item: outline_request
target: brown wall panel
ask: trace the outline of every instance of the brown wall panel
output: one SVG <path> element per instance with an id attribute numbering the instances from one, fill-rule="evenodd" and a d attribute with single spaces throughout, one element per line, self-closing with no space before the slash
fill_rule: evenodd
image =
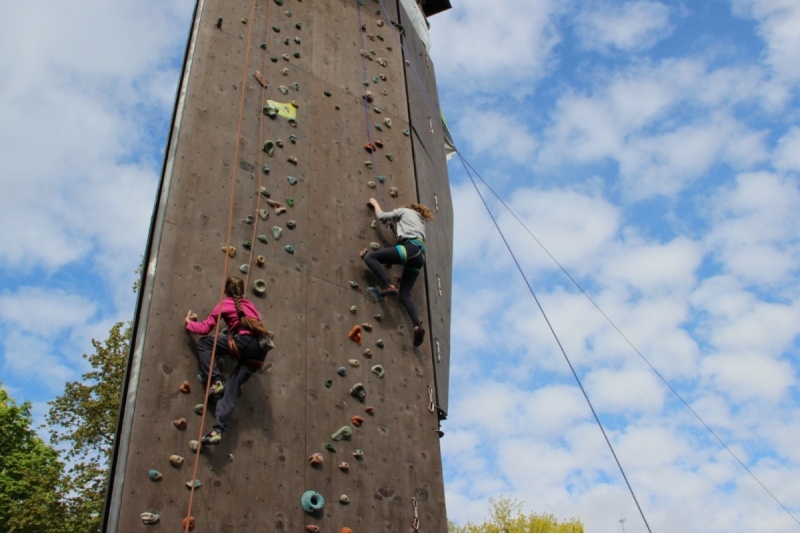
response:
<path id="1" fill-rule="evenodd" d="M 392 21 L 398 21 L 397 4 L 388 1 L 390 13 L 378 13 L 380 3 L 351 1 L 202 0 L 199 8 L 171 138 L 147 264 L 115 456 L 106 520 L 108 530 L 142 531 L 141 512 L 159 512 L 160 523 L 145 528 L 155 532 L 179 530 L 189 507 L 189 482 L 198 458 L 197 477 L 204 485 L 195 491 L 191 506 L 197 531 L 299 531 L 311 523 L 325 530 L 386 531 L 412 530 L 415 501 L 422 531 L 445 531 L 446 521 L 438 428 L 443 369 L 433 352 L 437 338 L 448 353 L 449 302 L 419 282 L 412 293 L 423 320 L 433 327 L 424 345 L 414 349 L 408 317 L 395 298 L 376 302 L 364 290 L 373 280 L 357 252 L 374 241 L 387 245 L 395 242 L 387 228 L 369 226 L 375 217 L 365 204 L 374 195 L 388 210 L 421 199 L 433 208 L 433 195 L 440 199 L 442 221 L 429 226 L 428 242 L 436 249 L 429 258 L 426 279 L 449 268 L 452 220 L 445 180 L 422 184 L 444 167 L 433 147 L 440 139 L 419 141 L 407 120 L 420 96 L 405 88 L 407 72 Z M 209 430 L 213 421 L 213 406 L 201 430 L 201 418 L 191 410 L 204 398 L 191 338 L 183 329 L 183 316 L 189 307 L 203 317 L 220 298 L 224 279 L 232 274 L 245 279 L 249 294 L 276 335 L 277 349 L 270 353 L 268 365 L 245 385 L 222 443 L 193 455 L 187 444 Z M 366 419 L 349 441 L 334 442 L 336 453 L 324 449 L 334 433 L 356 414 Z M 304 490 L 318 490 L 328 501 L 322 514 L 308 515 L 299 506 Z M 296 122 L 262 113 L 269 100 L 296 104 Z M 369 322 L 361 348 L 346 337 L 351 327 Z M 365 404 L 348 393 L 356 381 L 368 388 Z M 256 277 L 267 281 L 267 295 L 258 298 L 250 291 Z M 260 188 L 267 187 L 271 199 L 286 204 L 286 213 L 276 214 Z M 318 451 L 326 457 L 322 467 L 310 467 L 307 457 Z M 265 140 L 283 141 L 272 157 L 262 150 Z M 180 470 L 168 465 L 170 453 L 187 458 Z M 155 467 L 165 475 L 162 481 L 150 482 L 146 473 Z M 188 429 L 179 432 L 171 421 L 187 417 Z M 363 146 L 378 139 L 384 146 L 370 154 Z M 193 386 L 189 395 L 177 391 L 185 379 Z M 220 248 L 229 244 L 238 249 L 231 259 Z M 378 363 L 386 370 L 383 379 L 371 371 Z M 352 457 L 355 447 L 364 450 L 363 460 Z M 283 229 L 279 240 L 272 235 L 274 225 Z M 343 460 L 351 465 L 347 473 L 337 467 Z M 341 493 L 350 496 L 350 504 L 339 503 Z M 364 413 L 366 404 L 375 407 L 374 416 Z M 266 265 L 256 265 L 257 255 L 266 257 Z M 393 186 L 400 192 L 396 199 L 388 194 Z M 373 102 L 365 102 L 366 90 L 372 91 Z"/>

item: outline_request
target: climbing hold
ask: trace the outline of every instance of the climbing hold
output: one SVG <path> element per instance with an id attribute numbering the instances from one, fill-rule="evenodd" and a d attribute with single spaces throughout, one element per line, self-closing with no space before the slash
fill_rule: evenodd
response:
<path id="1" fill-rule="evenodd" d="M 377 84 L 379 81 L 379 80 L 378 76 L 374 76 L 376 77 L 373 77 L 373 83 Z"/>
<path id="2" fill-rule="evenodd" d="M 353 312 L 353 314 L 357 313 L 357 307 L 355 305 L 351 305 L 349 309 L 352 314 Z"/>
<path id="3" fill-rule="evenodd" d="M 281 236 L 282 232 L 282 228 L 278 226 L 273 226 L 271 230 L 273 235 L 274 239 L 279 240 Z"/>
<path id="4" fill-rule="evenodd" d="M 323 458 L 322 454 L 318 453 L 313 453 L 308 459 L 310 465 L 314 466 L 321 465 L 323 462 Z"/>
<path id="5" fill-rule="evenodd" d="M 279 147 L 283 148 L 284 144 L 282 140 L 280 139 L 279 138 L 276 142 L 276 145 Z"/>
<path id="6" fill-rule="evenodd" d="M 186 487 L 190 489 L 193 487 L 198 489 L 202 485 L 199 479 L 195 479 L 186 482 Z"/>
<path id="7" fill-rule="evenodd" d="M 157 524 L 160 518 L 160 515 L 155 513 L 149 512 L 145 512 L 140 514 L 141 519 L 143 524 L 148 525 L 152 525 Z"/>
<path id="8" fill-rule="evenodd" d="M 387 117 L 383 121 L 385 125 L 390 128 L 392 127 L 392 122 L 391 118 Z"/>
<path id="9" fill-rule="evenodd" d="M 263 43 L 261 43 L 260 46 L 261 49 L 266 50 L 267 48 L 267 43 L 265 42 Z"/>
<path id="10" fill-rule="evenodd" d="M 302 28 L 302 24 L 301 22 L 297 22 L 295 25 L 295 26 L 298 30 Z"/>
<path id="11" fill-rule="evenodd" d="M 241 271 L 244 275 L 245 274 L 249 272 L 249 265 L 247 264 L 243 264 L 239 266 L 240 273 Z"/>
<path id="12" fill-rule="evenodd" d="M 354 531 L 348 527 L 344 527 L 339 531 L 342 533 L 351 533 Z"/>
<path id="13" fill-rule="evenodd" d="M 252 247 L 252 243 L 249 241 L 246 241 L 242 242 L 242 247 L 246 249 L 250 249 Z"/>
<path id="14" fill-rule="evenodd" d="M 332 93 L 330 91 L 324 90 L 326 91 L 323 91 L 324 96 L 328 97 L 332 96 Z"/>
<path id="15" fill-rule="evenodd" d="M 297 51 L 293 53 L 293 56 L 296 58 L 300 58 L 301 56 L 300 52 Z"/>
<path id="16" fill-rule="evenodd" d="M 193 530 L 193 529 L 195 525 L 195 520 L 194 516 L 188 516 L 184 518 L 183 518 L 181 523 L 184 530 L 184 531 L 189 530 L 189 531 Z"/>
<path id="17" fill-rule="evenodd" d="M 378 228 L 377 227 L 377 220 L 373 220 L 370 224 L 370 227 L 374 229 Z"/>
<path id="18" fill-rule="evenodd" d="M 184 418 L 180 418 L 173 421 L 173 425 L 178 429 L 181 430 L 185 430 L 185 429 L 187 425 L 187 420 Z"/>
<path id="19" fill-rule="evenodd" d="M 267 236 L 264 234 L 259 234 L 257 237 L 257 239 L 261 242 L 266 244 L 268 242 L 267 240 Z"/>
<path id="20" fill-rule="evenodd" d="M 360 346 L 362 341 L 361 336 L 361 325 L 356 325 L 349 331 L 348 336 L 349 338 Z"/>
<path id="21" fill-rule="evenodd" d="M 370 245 L 370 247 L 371 249 L 376 251 L 380 249 L 381 247 L 379 243 L 375 242 L 371 242 Z"/>
<path id="22" fill-rule="evenodd" d="M 372 103 L 374 99 L 374 96 L 371 91 L 367 90 L 364 94 L 364 98 L 368 103 Z"/>
<path id="23" fill-rule="evenodd" d="M 233 258 L 235 256 L 236 252 L 236 248 L 232 246 L 224 246 L 220 248 L 222 251 L 227 253 L 229 257 Z"/>
<path id="24" fill-rule="evenodd" d="M 295 36 L 294 38 L 294 42 L 298 44 L 301 44 L 301 38 L 299 36 Z"/>
<path id="25" fill-rule="evenodd" d="M 292 144 L 296 144 L 297 140 L 297 136 L 295 135 L 291 135 L 289 136 L 289 140 Z"/>
<path id="26" fill-rule="evenodd" d="M 174 467 L 179 468 L 181 467 L 184 461 L 184 457 L 177 455 L 170 455 L 169 460 L 170 464 Z"/>
<path id="27" fill-rule="evenodd" d="M 260 71 L 256 70 L 254 74 L 254 76 L 258 82 L 262 87 L 266 87 L 267 86 L 267 82 L 263 75 Z"/>
<path id="28" fill-rule="evenodd" d="M 405 129 L 402 131 L 403 135 L 407 136 L 411 135 L 410 134 L 409 130 Z"/>
<path id="29" fill-rule="evenodd" d="M 247 224 L 251 224 L 253 223 L 255 219 L 253 215 L 247 215 L 244 220 L 245 223 Z"/>
<path id="30" fill-rule="evenodd" d="M 265 264 L 265 257 L 262 255 L 258 255 L 256 259 L 257 263 L 257 265 L 262 266 Z"/>
<path id="31" fill-rule="evenodd" d="M 376 341 L 376 345 L 380 348 L 384 348 L 384 341 L 381 339 L 379 339 Z"/>
<path id="32" fill-rule="evenodd" d="M 335 447 L 330 443 L 325 443 L 324 445 L 325 449 L 331 452 L 337 452 Z"/>
<path id="33" fill-rule="evenodd" d="M 158 481 L 162 480 L 163 476 L 161 472 L 155 469 L 150 469 L 148 473 L 148 477 L 153 481 Z"/>
<path id="34" fill-rule="evenodd" d="M 375 408 L 372 406 L 366 406 L 365 408 L 365 412 L 370 415 L 374 415 Z"/>
<path id="35" fill-rule="evenodd" d="M 360 361 L 356 359 L 349 359 L 348 362 L 352 367 L 357 367 L 360 365 Z"/>
<path id="36" fill-rule="evenodd" d="M 297 82 L 293 82 L 291 85 L 291 86 L 295 91 L 299 91 L 300 87 L 299 83 Z"/>
<path id="37" fill-rule="evenodd" d="M 287 17 L 291 17 L 292 16 L 292 12 L 289 10 L 285 11 L 284 13 Z"/>
<path id="38" fill-rule="evenodd" d="M 289 162 L 295 165 L 299 164 L 298 163 L 298 161 L 296 157 L 295 156 L 291 156 L 286 160 Z"/>
<path id="39" fill-rule="evenodd" d="M 241 20 L 242 24 L 247 24 L 247 20 L 249 20 L 245 17 L 242 17 Z"/>
<path id="40" fill-rule="evenodd" d="M 339 499 L 340 503 L 344 504 L 348 504 L 350 503 L 350 499 L 346 494 L 342 494 Z"/>
<path id="41" fill-rule="evenodd" d="M 331 436 L 334 441 L 349 440 L 352 435 L 352 427 L 345 425 L 335 432 Z"/>
<path id="42" fill-rule="evenodd" d="M 294 229 L 296 226 L 296 222 L 293 220 L 291 220 L 286 223 L 287 228 L 292 229 Z"/>
<path id="43" fill-rule="evenodd" d="M 368 358 L 371 358 L 373 353 L 372 354 L 372 350 L 370 348 L 367 348 L 363 351 L 363 355 Z"/>
<path id="44" fill-rule="evenodd" d="M 281 31 L 280 27 L 276 26 L 272 26 L 272 30 L 277 33 L 279 33 Z"/>
<path id="45" fill-rule="evenodd" d="M 359 284 L 355 281 L 351 280 L 348 283 L 352 289 L 357 289 L 359 288 Z"/>
<path id="46" fill-rule="evenodd" d="M 286 200 L 287 204 L 289 207 L 293 207 L 294 205 L 294 200 L 291 198 L 287 198 Z"/>
<path id="47" fill-rule="evenodd" d="M 385 81 L 387 80 L 387 76 L 384 74 L 380 74 L 382 75 L 379 75 L 380 80 Z M 383 40 L 381 36 L 380 35 L 378 37 L 382 39 L 380 40 Z M 389 124 L 387 124 L 387 126 L 392 126 Z"/>
<path id="48" fill-rule="evenodd" d="M 284 248 L 285 251 L 290 254 L 294 254 L 295 250 L 294 250 L 293 246 L 289 245 L 285 245 Z"/>
<path id="49" fill-rule="evenodd" d="M 222 26 L 223 19 L 224 18 L 220 17 L 217 19 L 216 26 L 217 28 L 221 28 Z"/>
<path id="50" fill-rule="evenodd" d="M 382 175 L 379 175 L 378 177 L 378 181 L 381 183 L 385 183 L 386 177 Z"/>
<path id="51" fill-rule="evenodd" d="M 328 388 L 332 387 L 333 383 L 333 380 L 331 379 L 326 379 L 325 383 L 325 387 Z"/>
<path id="52" fill-rule="evenodd" d="M 280 59 L 276 56 L 271 56 L 270 59 L 273 63 L 278 62 L 278 59 Z"/>
<path id="53" fill-rule="evenodd" d="M 267 220 L 269 216 L 269 214 L 267 210 L 263 209 L 259 209 L 258 212 L 259 217 L 263 220 Z"/>
<path id="54" fill-rule="evenodd" d="M 297 178 L 293 176 L 287 176 L 287 180 L 290 185 L 296 185 L 298 182 Z"/>
<path id="55" fill-rule="evenodd" d="M 273 208 L 274 212 L 279 215 L 286 212 L 286 207 L 281 203 L 274 200 L 267 198 L 266 202 L 269 206 Z"/>
<path id="56" fill-rule="evenodd" d="M 260 295 L 261 295 L 265 294 L 267 286 L 266 282 L 262 279 L 256 279 L 254 282 L 253 290 L 255 294 Z"/>
<path id="57" fill-rule="evenodd" d="M 375 150 L 375 146 L 371 143 L 369 142 L 365 144 L 364 147 L 367 152 L 371 153 Z"/>
<path id="58" fill-rule="evenodd" d="M 391 187 L 389 191 L 389 195 L 394 198 L 396 198 L 399 194 L 399 192 L 397 188 L 393 186 L 394 187 Z"/>
<path id="59" fill-rule="evenodd" d="M 378 376 L 379 378 L 383 378 L 385 374 L 385 372 L 384 368 L 380 365 L 376 365 L 372 367 L 372 372 Z"/>
<path id="60" fill-rule="evenodd" d="M 353 451 L 353 455 L 356 459 L 360 460 L 363 458 L 364 452 L 360 449 L 356 449 Z"/>
<path id="61" fill-rule="evenodd" d="M 376 21 L 377 26 L 382 27 L 384 25 L 384 21 L 379 19 L 379 20 Z"/>
<path id="62" fill-rule="evenodd" d="M 291 118 L 287 121 L 292 127 L 296 127 L 297 126 L 297 122 L 296 119 L 292 118 Z"/>
<path id="63" fill-rule="evenodd" d="M 270 156 L 274 155 L 276 147 L 275 143 L 271 140 L 266 140 L 263 145 L 262 150 Z M 268 106 L 264 108 L 265 115 L 269 113 L 266 111 L 274 109 Z"/>
<path id="64" fill-rule="evenodd" d="M 373 162 L 371 161 L 365 161 L 364 163 L 367 168 L 372 169 L 373 167 Z"/>
<path id="65" fill-rule="evenodd" d="M 289 72 L 289 70 L 288 68 L 284 68 L 280 71 L 282 75 L 287 76 L 288 76 Z"/>
<path id="66" fill-rule="evenodd" d="M 386 154 L 386 158 L 390 161 L 393 161 L 394 159 L 393 155 L 391 154 Z"/>
<path id="67" fill-rule="evenodd" d="M 346 376 L 346 368 L 344 367 L 339 367 L 337 370 L 337 374 L 342 377 Z"/>
<path id="68" fill-rule="evenodd" d="M 377 60 L 376 58 L 376 62 L 380 64 L 381 66 L 386 67 L 388 66 L 388 62 L 386 59 L 382 58 L 378 58 Z"/>
<path id="69" fill-rule="evenodd" d="M 355 415 L 351 417 L 351 422 L 354 426 L 359 427 L 363 424 L 364 420 L 362 416 Z"/>
<path id="70" fill-rule="evenodd" d="M 376 123 L 375 125 L 375 129 L 379 131 L 382 131 L 382 127 L 380 123 Z M 379 146 L 382 147 L 382 144 Z"/>
<path id="71" fill-rule="evenodd" d="M 280 93 L 285 95 L 288 94 L 289 89 L 288 87 L 284 85 L 280 85 L 279 88 L 278 87 Z M 288 61 L 288 55 L 287 57 L 284 53 L 284 59 L 287 59 Z"/>
<path id="72" fill-rule="evenodd" d="M 189 382 L 188 381 L 184 381 L 179 387 L 179 389 L 182 393 L 187 394 L 191 392 L 191 387 Z"/>
<path id="73" fill-rule="evenodd" d="M 377 187 L 376 186 L 377 184 L 373 181 L 368 181 L 367 183 L 368 187 L 373 189 Z"/>
<path id="74" fill-rule="evenodd" d="M 311 524 L 307 524 L 306 526 L 305 524 L 305 530 L 310 533 L 317 533 L 321 532 L 320 528 L 316 525 Z"/>
<path id="75" fill-rule="evenodd" d="M 366 390 L 362 383 L 357 383 L 352 387 L 349 394 L 355 398 L 357 398 L 362 402 L 364 402 L 366 395 Z"/>
<path id="76" fill-rule="evenodd" d="M 202 415 L 204 409 L 203 404 L 196 404 L 193 410 L 198 415 Z"/>
<path id="77" fill-rule="evenodd" d="M 271 196 L 270 192 L 266 186 L 261 186 L 260 189 L 260 193 L 264 196 L 268 198 Z"/>
<path id="78" fill-rule="evenodd" d="M 341 462 L 338 466 L 341 471 L 346 472 L 349 470 L 349 464 L 346 462 Z"/>
<path id="79" fill-rule="evenodd" d="M 302 495 L 301 502 L 302 509 L 308 513 L 313 513 L 321 510 L 324 506 L 324 499 L 322 495 L 317 492 L 312 490 L 308 490 Z"/>
<path id="80" fill-rule="evenodd" d="M 377 141 L 376 139 L 374 143 L 377 148 L 383 148 L 383 144 L 381 140 L 378 139 Z M 375 125 L 378 126 L 380 125 Z"/>
<path id="81" fill-rule="evenodd" d="M 282 6 L 283 4 L 283 0 L 274 0 L 275 4 L 279 6 Z"/>
<path id="82" fill-rule="evenodd" d="M 373 327 L 371 323 L 365 322 L 366 323 L 362 323 L 362 328 L 367 331 L 372 331 Z"/>
<path id="83" fill-rule="evenodd" d="M 195 453 L 198 451 L 199 447 L 199 442 L 196 440 L 190 440 L 188 444 L 190 450 Z"/>

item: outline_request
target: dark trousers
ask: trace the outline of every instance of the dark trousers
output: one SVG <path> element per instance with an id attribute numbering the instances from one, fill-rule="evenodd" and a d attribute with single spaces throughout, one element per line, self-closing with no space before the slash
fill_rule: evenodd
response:
<path id="1" fill-rule="evenodd" d="M 409 316 L 414 326 L 421 324 L 417 309 L 410 295 L 414 284 L 425 262 L 424 251 L 414 243 L 406 242 L 393 247 L 389 247 L 370 252 L 364 257 L 365 263 L 381 282 L 384 288 L 391 284 L 383 265 L 403 265 L 403 271 L 401 277 L 399 291 L 399 299 Z"/>
<path id="2" fill-rule="evenodd" d="M 239 389 L 253 374 L 255 370 L 237 360 L 235 367 L 225 382 L 224 396 L 216 401 L 214 429 L 223 433 L 227 428 L 228 421 L 236 405 Z M 228 335 L 220 333 L 217 339 L 213 370 L 210 370 L 211 353 L 214 346 L 214 335 L 205 336 L 199 339 L 197 344 L 198 350 L 198 359 L 201 371 L 205 377 L 210 373 L 212 377 L 212 384 L 222 379 L 218 362 L 221 357 L 231 357 L 228 342 Z M 257 340 L 251 336 L 236 336 L 243 358 L 257 350 Z"/>

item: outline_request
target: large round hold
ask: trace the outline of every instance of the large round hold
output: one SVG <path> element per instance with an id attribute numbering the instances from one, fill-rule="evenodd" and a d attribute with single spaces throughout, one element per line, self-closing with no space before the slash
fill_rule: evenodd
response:
<path id="1" fill-rule="evenodd" d="M 301 505 L 306 513 L 313 513 L 319 511 L 324 507 L 325 502 L 323 496 L 317 492 L 312 490 L 307 490 L 301 497 Z"/>

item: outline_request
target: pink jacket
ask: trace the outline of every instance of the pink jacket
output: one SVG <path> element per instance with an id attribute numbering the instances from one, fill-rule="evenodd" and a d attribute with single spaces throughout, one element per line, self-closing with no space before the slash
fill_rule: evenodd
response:
<path id="1" fill-rule="evenodd" d="M 186 324 L 186 330 L 193 333 L 203 335 L 208 334 L 214 329 L 217 324 L 217 318 L 220 313 L 230 332 L 240 334 L 253 334 L 250 331 L 243 328 L 239 330 L 240 323 L 234 301 L 233 297 L 226 297 L 221 303 L 214 307 L 206 319 L 202 321 L 191 321 Z M 246 316 L 260 318 L 260 314 L 253 304 L 247 298 L 241 298 L 241 306 Z"/>

